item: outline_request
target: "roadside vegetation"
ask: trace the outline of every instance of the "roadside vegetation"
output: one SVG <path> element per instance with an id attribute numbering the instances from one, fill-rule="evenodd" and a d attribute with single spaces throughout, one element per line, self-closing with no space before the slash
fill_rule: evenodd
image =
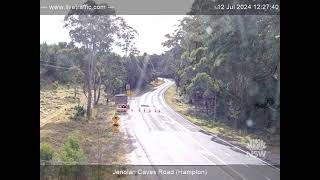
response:
<path id="1" fill-rule="evenodd" d="M 156 87 L 162 85 L 164 82 L 165 81 L 158 78 L 157 78 L 150 83 L 152 86 L 152 87 Z"/>
<path id="2" fill-rule="evenodd" d="M 192 123 L 200 127 L 206 131 L 214 134 L 221 138 L 230 142 L 235 145 L 237 145 L 245 149 L 247 144 L 251 139 L 255 139 L 257 138 L 262 139 L 266 142 L 267 146 L 266 150 L 272 153 L 280 155 L 280 141 L 279 137 L 273 136 L 269 133 L 268 135 L 266 132 L 253 132 L 249 133 L 245 131 L 239 131 L 235 129 L 231 126 L 231 127 L 227 124 L 218 121 L 213 121 L 213 117 L 202 115 L 195 111 L 193 106 L 185 101 L 185 99 L 180 96 L 177 92 L 176 84 L 169 88 L 165 94 L 165 99 L 169 106 L 171 106 L 175 111 L 179 113 Z M 269 136 L 269 138 L 266 137 Z"/>
<path id="3" fill-rule="evenodd" d="M 41 108 L 40 129 L 40 142 L 44 145 L 43 149 L 50 154 L 51 151 L 58 152 L 65 150 L 65 144 L 69 136 L 73 135 L 81 148 L 86 159 L 85 163 L 122 164 L 126 162 L 125 157 L 121 154 L 127 151 L 123 148 L 127 147 L 126 140 L 121 133 L 115 134 L 112 131 L 112 121 L 111 119 L 115 111 L 115 106 L 112 99 L 107 103 L 107 95 L 102 93 L 100 103 L 95 106 L 92 117 L 89 122 L 85 117 L 85 97 L 82 97 L 84 101 L 79 101 L 82 93 L 79 93 L 79 99 L 74 99 L 73 94 L 73 89 L 66 86 L 58 85 L 57 91 L 50 90 L 49 87 L 40 91 Z M 52 158 L 40 158 L 43 160 L 54 161 L 63 161 L 66 159 Z M 44 155 L 44 157 L 53 157 L 53 155 Z"/>
<path id="4" fill-rule="evenodd" d="M 123 139 L 109 131 L 114 108 L 113 95 L 126 92 L 126 85 L 129 84 L 132 91 L 137 95 L 154 88 L 163 83 L 156 77 L 173 78 L 176 85 L 170 88 L 166 95 L 167 102 L 177 111 L 182 114 L 195 124 L 232 142 L 243 146 L 250 138 L 258 137 L 266 141 L 271 151 L 280 153 L 279 146 L 280 140 L 280 16 L 202 16 L 187 16 L 182 19 L 173 33 L 165 35 L 166 41 L 161 43 L 169 50 L 159 55 L 155 54 L 140 53 L 136 47 L 135 43 L 138 32 L 127 24 L 124 19 L 115 15 L 96 16 L 90 15 L 77 16 L 69 13 L 64 20 L 64 26 L 69 32 L 71 43 L 61 42 L 57 44 L 40 43 L 40 112 L 41 142 L 46 143 L 56 151 L 61 149 L 70 133 L 76 135 L 88 162 L 125 162 L 116 155 L 126 151 Z M 120 47 L 125 55 L 116 54 L 113 50 L 114 45 Z M 191 10 L 197 12 L 196 6 Z"/>
<path id="5" fill-rule="evenodd" d="M 162 44 L 170 49 L 161 56 L 167 57 L 171 63 L 166 63 L 167 69 L 173 70 L 170 76 L 175 82 L 176 86 L 170 88 L 167 94 L 167 102 L 176 110 L 182 114 L 193 123 L 234 143 L 244 146 L 252 138 L 259 138 L 265 140 L 268 150 L 280 155 L 280 37 L 280 16 L 207 16 L 199 15 L 186 17 L 180 21 L 178 28 L 171 34 L 166 35 L 167 40 Z M 197 7 L 192 10 L 197 12 Z"/>
<path id="6" fill-rule="evenodd" d="M 41 127 L 47 123 L 58 121 L 62 121 L 67 120 L 75 115 L 76 115 L 77 111 L 80 110 L 79 108 L 84 106 L 85 102 L 85 98 L 83 94 L 79 93 L 75 98 L 74 93 L 74 89 L 71 88 L 65 85 L 60 85 L 57 83 L 53 83 L 54 85 L 54 89 L 53 87 L 49 87 L 43 88 L 40 92 L 40 127 Z"/>
<path id="7" fill-rule="evenodd" d="M 179 96 L 183 97 L 198 113 L 214 117 L 219 121 L 228 124 L 238 130 L 259 131 L 264 130 L 269 131 L 274 135 L 280 135 L 280 39 L 279 16 L 200 16 L 194 16 L 186 17 L 180 22 L 179 26 L 175 32 L 166 36 L 167 40 L 162 44 L 171 49 L 167 52 L 167 56 L 171 58 L 172 63 L 167 65 L 174 69 L 174 73 L 172 77 L 175 81 L 178 90 Z"/>
<path id="8" fill-rule="evenodd" d="M 124 154 L 131 150 L 122 132 L 114 133 L 111 119 L 115 112 L 115 105 L 113 100 L 114 94 L 126 93 L 126 84 L 130 85 L 131 90 L 138 90 L 145 89 L 157 77 L 157 72 L 153 70 L 154 64 L 149 55 L 145 53 L 141 55 L 135 46 L 135 39 L 137 32 L 125 22 L 123 18 L 112 15 L 108 16 L 94 16 L 86 15 L 82 16 L 68 15 L 65 18 L 65 28 L 69 30 L 72 41 L 68 43 L 64 42 L 60 42 L 56 44 L 52 44 L 40 43 L 40 142 L 44 144 L 45 149 L 52 148 L 54 152 L 59 152 L 65 149 L 65 143 L 71 134 L 75 136 L 87 163 L 118 164 L 122 164 L 126 162 Z M 114 45 L 120 47 L 123 51 L 125 55 L 121 56 L 111 51 Z M 53 158 L 51 162 L 68 160 L 68 157 L 58 159 Z M 159 81 L 154 81 L 156 86 Z"/>
<path id="9" fill-rule="evenodd" d="M 90 176 L 90 179 L 112 179 L 116 177 L 113 175 L 114 169 L 119 169 L 118 165 L 104 166 L 93 166 L 88 165 L 87 157 L 79 140 L 79 136 L 72 133 L 70 133 L 64 143 L 60 150 L 54 150 L 49 144 L 45 143 L 40 143 L 40 163 L 45 166 L 40 166 L 40 178 L 43 179 L 86 179 Z M 123 175 L 116 178 L 119 179 L 124 179 Z"/>
<path id="10" fill-rule="evenodd" d="M 156 78 L 156 79 L 152 81 L 148 84 L 142 88 L 133 90 L 132 92 L 133 92 L 132 96 L 138 96 L 149 91 L 155 90 L 156 88 L 157 87 L 164 83 L 164 81 L 158 78 Z"/>

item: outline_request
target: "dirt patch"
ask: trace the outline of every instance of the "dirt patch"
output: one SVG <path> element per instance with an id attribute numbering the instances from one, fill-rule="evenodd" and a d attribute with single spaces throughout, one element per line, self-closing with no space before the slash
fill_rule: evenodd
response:
<path id="1" fill-rule="evenodd" d="M 75 89 L 62 86 L 55 90 L 52 90 L 48 89 L 40 91 L 40 127 L 41 127 L 48 123 L 52 122 L 63 121 L 68 119 L 74 113 L 73 109 L 76 105 L 81 104 L 79 105 L 84 105 L 85 101 L 85 98 L 83 94 L 78 92 L 78 93 L 77 97 L 74 97 L 74 90 Z"/>
<path id="2" fill-rule="evenodd" d="M 67 139 L 67 138 L 70 133 L 74 134 L 78 137 L 80 145 L 84 152 L 88 163 L 111 164 L 125 164 L 127 161 L 125 155 L 126 140 L 121 132 L 115 133 L 113 132 L 112 117 L 114 113 L 115 106 L 113 102 L 106 103 L 105 96 L 101 96 L 101 103 L 96 106 L 93 110 L 93 118 L 88 122 L 85 117 L 80 120 L 71 120 L 72 112 L 66 106 L 72 107 L 70 100 L 66 94 L 60 94 L 47 92 L 51 97 L 42 98 L 43 107 L 47 107 L 51 111 L 47 111 L 47 116 L 42 115 L 44 119 L 50 117 L 50 121 L 46 121 L 40 128 L 40 141 L 50 144 L 54 148 L 55 152 L 59 152 L 62 148 Z M 61 105 L 56 111 L 52 111 L 57 104 Z M 49 99 L 51 100 L 55 99 L 51 105 Z M 66 105 L 62 103 L 66 101 Z M 57 95 L 57 98 L 52 97 Z"/>

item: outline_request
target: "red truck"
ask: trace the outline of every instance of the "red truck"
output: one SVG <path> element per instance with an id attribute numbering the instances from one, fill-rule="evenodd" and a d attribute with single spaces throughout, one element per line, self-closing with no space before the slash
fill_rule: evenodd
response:
<path id="1" fill-rule="evenodd" d="M 128 100 L 128 96 L 125 94 L 117 94 L 119 95 L 115 95 L 115 100 L 116 108 L 117 112 L 124 112 L 126 113 L 128 111 L 129 107 Z"/>

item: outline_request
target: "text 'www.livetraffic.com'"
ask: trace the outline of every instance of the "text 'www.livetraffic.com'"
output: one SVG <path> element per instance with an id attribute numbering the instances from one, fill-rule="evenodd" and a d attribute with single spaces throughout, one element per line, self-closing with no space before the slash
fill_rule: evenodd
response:
<path id="1" fill-rule="evenodd" d="M 91 6 L 89 5 L 50 5 L 46 6 L 42 6 L 41 9 L 58 10 L 72 10 L 70 9 L 77 10 L 85 10 L 102 9 L 106 9 L 106 6 L 104 5 Z"/>

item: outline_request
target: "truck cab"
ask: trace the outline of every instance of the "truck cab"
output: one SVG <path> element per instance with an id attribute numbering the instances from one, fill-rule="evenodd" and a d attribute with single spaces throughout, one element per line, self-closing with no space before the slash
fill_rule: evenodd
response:
<path id="1" fill-rule="evenodd" d="M 124 104 L 120 104 L 118 105 L 117 106 L 117 112 L 127 112 L 129 108 L 129 105 Z"/>
<path id="2" fill-rule="evenodd" d="M 127 112 L 130 107 L 129 108 L 128 100 L 128 96 L 125 94 L 117 94 L 119 95 L 115 95 L 115 100 L 116 108 L 117 112 Z"/>

